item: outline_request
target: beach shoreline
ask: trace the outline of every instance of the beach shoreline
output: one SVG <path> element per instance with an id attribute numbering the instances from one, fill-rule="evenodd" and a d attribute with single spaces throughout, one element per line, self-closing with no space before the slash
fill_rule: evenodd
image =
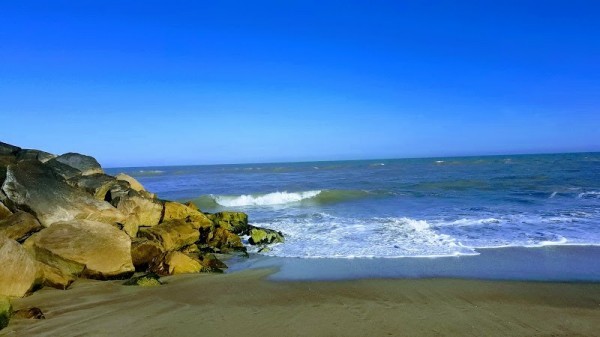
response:
<path id="1" fill-rule="evenodd" d="M 595 336 L 600 328 L 600 283 L 496 281 L 437 278 L 413 279 L 380 279 L 321 281 L 296 281 L 276 282 L 267 279 L 275 269 L 251 269 L 222 275 L 197 274 L 165 277 L 166 285 L 150 288 L 121 286 L 121 281 L 78 280 L 67 292 L 44 288 L 29 297 L 15 300 L 13 304 L 16 310 L 33 305 L 43 308 L 46 320 L 13 320 L 8 327 L 0 332 L 0 336 L 101 336 L 110 335 L 147 336 L 232 335 L 267 336 L 295 335 L 331 336 Z"/>

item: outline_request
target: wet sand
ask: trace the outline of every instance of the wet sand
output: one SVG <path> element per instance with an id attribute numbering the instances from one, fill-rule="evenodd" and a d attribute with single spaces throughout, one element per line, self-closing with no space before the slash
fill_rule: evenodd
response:
<path id="1" fill-rule="evenodd" d="M 79 280 L 67 291 L 44 289 L 27 298 L 15 300 L 12 305 L 17 309 L 29 306 L 38 306 L 45 312 L 46 320 L 13 320 L 8 327 L 0 332 L 2 336 L 252 336 L 598 336 L 600 332 L 600 283 L 560 283 L 442 279 L 387 279 L 305 282 L 278 282 L 266 280 L 270 270 L 247 270 L 223 275 L 187 275 L 165 278 L 168 284 L 153 288 L 127 287 L 116 281 L 106 282 Z"/>

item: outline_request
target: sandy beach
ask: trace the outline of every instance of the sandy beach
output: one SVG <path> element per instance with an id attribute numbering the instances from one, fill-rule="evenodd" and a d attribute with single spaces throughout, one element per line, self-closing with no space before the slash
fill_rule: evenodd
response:
<path id="1" fill-rule="evenodd" d="M 69 291 L 43 289 L 29 297 L 13 301 L 15 309 L 37 305 L 45 312 L 46 320 L 14 320 L 0 334 L 4 336 L 190 336 L 198 335 L 227 336 L 243 335 L 260 336 L 597 336 L 600 329 L 600 284 L 582 283 L 506 282 L 450 279 L 388 279 L 321 282 L 277 282 L 265 280 L 272 270 L 247 270 L 242 272 L 220 275 L 184 275 L 165 278 L 168 284 L 160 287 L 148 288 L 122 286 L 120 281 L 103 282 L 79 279 Z"/>

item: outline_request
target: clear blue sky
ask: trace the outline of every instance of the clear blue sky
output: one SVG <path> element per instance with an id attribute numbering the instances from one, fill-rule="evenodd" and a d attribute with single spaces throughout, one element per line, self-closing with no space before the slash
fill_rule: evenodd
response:
<path id="1" fill-rule="evenodd" d="M 588 1 L 303 1 L 1 1 L 0 11 L 0 140 L 24 147 L 44 149 L 56 153 L 74 151 L 94 155 L 105 166 L 130 166 L 383 158 L 516 153 L 600 151 L 600 2 Z"/>

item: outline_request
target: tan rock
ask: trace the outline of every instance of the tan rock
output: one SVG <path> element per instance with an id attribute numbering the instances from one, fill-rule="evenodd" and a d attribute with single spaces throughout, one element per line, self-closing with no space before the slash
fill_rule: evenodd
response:
<path id="1" fill-rule="evenodd" d="M 86 192 L 93 196 L 96 200 L 107 201 L 108 196 L 107 195 L 112 187 L 117 184 L 118 184 L 118 180 L 111 176 L 104 174 L 97 173 L 95 174 L 87 175 L 83 175 L 77 176 L 67 180 L 67 182 L 70 185 Z"/>
<path id="2" fill-rule="evenodd" d="M 127 217 L 123 222 L 124 226 L 124 230 L 132 237 L 136 237 L 139 226 L 153 226 L 158 225 L 161 219 L 163 208 L 163 204 L 156 200 L 143 197 L 137 192 L 131 191 L 127 195 L 121 196 L 113 202 L 119 211 Z"/>
<path id="3" fill-rule="evenodd" d="M 0 221 L 0 234 L 4 234 L 9 238 L 15 240 L 19 242 L 23 241 L 32 234 L 41 230 L 44 228 L 35 217 L 28 213 L 22 212 L 18 212 L 13 214 L 5 219 Z"/>
<path id="4" fill-rule="evenodd" d="M 32 256 L 16 241 L 8 238 L 4 235 L 0 235 L 0 264 L 1 268 L 0 277 L 0 296 L 19 297 L 23 297 L 33 290 L 41 284 L 41 278 L 38 277 L 36 262 Z"/>
<path id="5" fill-rule="evenodd" d="M 131 255 L 131 239 L 127 234 L 110 225 L 100 222 L 85 220 L 71 220 L 73 221 L 58 222 L 36 235 L 33 242 L 33 246 L 37 260 L 59 269 L 63 273 L 73 275 L 80 275 L 85 277 L 101 279 L 119 278 L 132 274 L 134 270 Z"/>
<path id="6" fill-rule="evenodd" d="M 163 221 L 167 221 L 177 219 L 184 219 L 195 224 L 196 228 L 204 228 L 213 226 L 212 221 L 204 214 L 194 209 L 180 203 L 167 201 L 164 204 L 164 212 Z"/>
<path id="7" fill-rule="evenodd" d="M 9 298 L 4 296 L 0 296 L 0 330 L 4 328 L 9 325 L 8 324 L 12 313 L 12 307 Z"/>
<path id="8" fill-rule="evenodd" d="M 188 245 L 192 244 L 199 240 L 200 234 L 198 230 L 193 223 L 187 222 L 184 220 L 177 219 L 168 221 L 147 229 L 140 230 L 139 236 L 160 243 L 165 250 L 166 251 L 176 250 Z"/>
<path id="9" fill-rule="evenodd" d="M 170 275 L 190 273 L 196 273 L 201 272 L 202 266 L 198 260 L 178 251 L 173 251 L 164 254 L 158 259 L 154 261 L 150 268 L 151 271 L 160 275 Z"/>
<path id="10" fill-rule="evenodd" d="M 2 220 L 10 216 L 12 213 L 0 200 L 0 220 Z"/>
<path id="11" fill-rule="evenodd" d="M 217 248 L 222 252 L 228 252 L 232 250 L 236 251 L 239 250 L 245 250 L 245 248 L 241 241 L 239 236 L 223 228 L 217 228 L 209 234 L 207 244 L 212 247 Z"/>
<path id="12" fill-rule="evenodd" d="M 44 286 L 48 286 L 53 288 L 65 290 L 77 279 L 74 275 L 64 273 L 59 269 L 37 261 L 38 275 L 42 280 Z"/>
<path id="13" fill-rule="evenodd" d="M 132 240 L 131 253 L 132 257 L 132 261 L 137 270 L 146 270 L 149 265 L 154 259 L 158 257 L 163 253 L 164 253 L 164 249 L 160 243 L 143 238 L 136 238 Z"/>
<path id="14" fill-rule="evenodd" d="M 212 214 L 206 216 L 213 221 L 214 225 L 228 230 L 236 234 L 241 235 L 248 235 L 250 228 L 248 224 L 248 217 L 246 213 L 225 211 Z"/>
<path id="15" fill-rule="evenodd" d="M 142 191 L 146 191 L 142 184 L 134 178 L 124 173 L 120 173 L 114 177 L 118 180 L 125 181 L 129 183 L 131 188 L 139 192 Z"/>

